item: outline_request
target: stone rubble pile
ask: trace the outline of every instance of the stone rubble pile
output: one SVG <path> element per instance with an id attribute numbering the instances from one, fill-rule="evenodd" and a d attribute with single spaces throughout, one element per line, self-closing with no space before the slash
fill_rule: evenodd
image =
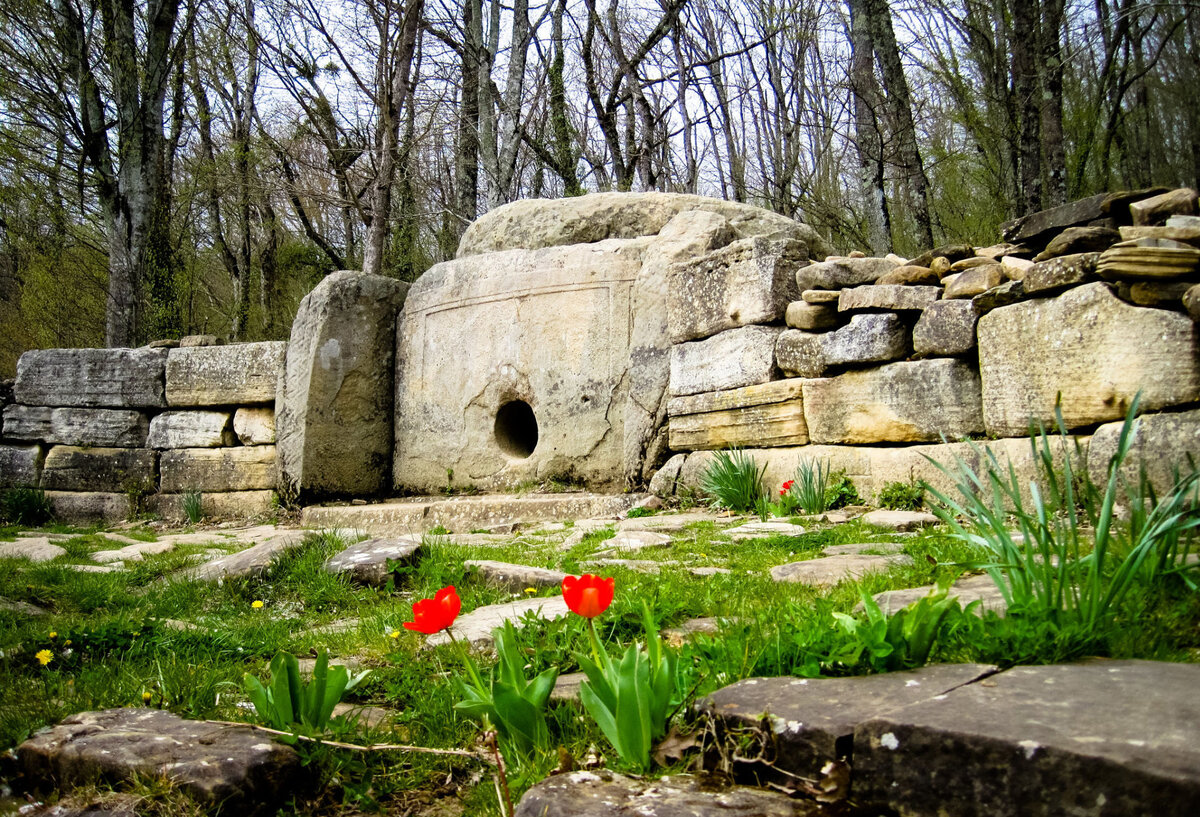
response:
<path id="1" fill-rule="evenodd" d="M 77 521 L 125 518 L 139 510 L 153 510 L 168 518 L 182 518 L 185 494 L 200 491 L 205 514 L 250 516 L 269 509 L 275 484 L 274 399 L 285 343 L 268 342 L 230 345 L 191 345 L 187 339 L 176 348 L 146 347 L 135 349 L 60 349 L 27 351 L 20 359 L 11 402 L 3 407 L 3 427 L 0 433 L 0 487 L 29 486 L 43 488 L 59 519 Z"/>
<path id="2" fill-rule="evenodd" d="M 711 457 L 703 452 L 736 446 L 763 449 L 770 479 L 791 477 L 787 467 L 804 458 L 827 459 L 872 494 L 889 481 L 938 477 L 921 454 L 946 462 L 971 453 L 963 447 L 911 445 L 986 436 L 1011 455 L 1005 439 L 1022 438 L 1038 423 L 1053 427 L 1059 396 L 1065 426 L 1082 437 L 1111 438 L 1137 393 L 1144 411 L 1191 409 L 1152 420 L 1171 424 L 1173 437 L 1142 435 L 1139 454 L 1156 465 L 1182 461 L 1200 435 L 1200 347 L 1195 321 L 1200 320 L 1200 226 L 1196 191 L 1159 189 L 1098 195 L 1004 225 L 1004 243 L 982 249 L 963 244 L 938 247 L 916 258 L 829 257 L 783 274 L 786 249 L 763 241 L 740 255 L 723 250 L 672 266 L 667 316 L 670 331 L 669 444 L 675 454 L 652 484 L 652 491 L 670 494 L 678 481 L 694 484 Z M 1102 475 L 1111 452 L 1106 445 L 1103 459 L 1088 464 Z"/>

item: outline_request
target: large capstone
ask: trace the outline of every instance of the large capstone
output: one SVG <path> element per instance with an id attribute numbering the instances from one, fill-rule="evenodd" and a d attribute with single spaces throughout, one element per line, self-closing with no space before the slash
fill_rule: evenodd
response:
<path id="1" fill-rule="evenodd" d="M 162 407 L 166 405 L 163 391 L 166 350 L 140 348 L 136 349 L 61 349 L 33 350 L 24 353 L 18 362 L 15 389 L 16 402 L 29 406 L 111 407 Z"/>
<path id="2" fill-rule="evenodd" d="M 276 400 L 276 431 L 281 484 L 289 494 L 372 494 L 389 487 L 393 439 L 395 320 L 408 292 L 408 284 L 380 276 L 342 270 L 327 277 L 301 301 L 288 344 L 282 389 Z"/>

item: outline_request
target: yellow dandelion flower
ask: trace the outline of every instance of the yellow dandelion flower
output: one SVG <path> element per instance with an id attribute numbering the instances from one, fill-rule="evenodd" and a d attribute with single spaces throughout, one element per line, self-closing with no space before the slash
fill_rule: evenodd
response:
<path id="1" fill-rule="evenodd" d="M 49 639 L 53 640 L 57 638 L 57 632 L 52 630 L 49 634 Z"/>
<path id="2" fill-rule="evenodd" d="M 147 691 L 142 691 L 142 699 L 143 703 L 148 704 L 152 700 L 152 696 L 151 692 Z"/>
<path id="3" fill-rule="evenodd" d="M 394 629 L 389 633 L 389 637 L 393 639 L 398 639 L 400 635 L 400 631 L 398 629 Z"/>
<path id="4" fill-rule="evenodd" d="M 537 592 L 535 588 L 532 587 L 528 587 L 523 591 L 527 594 L 533 594 Z"/>
<path id="5" fill-rule="evenodd" d="M 252 602 L 251 607 L 254 609 L 260 609 L 264 606 L 264 602 L 261 600 L 256 600 Z"/>
<path id="6" fill-rule="evenodd" d="M 44 649 L 38 652 L 37 652 L 35 656 L 41 665 L 45 666 L 49 664 L 53 658 L 53 654 L 49 649 Z"/>
<path id="7" fill-rule="evenodd" d="M 64 646 L 68 647 L 72 645 L 72 640 L 68 639 L 64 642 Z"/>

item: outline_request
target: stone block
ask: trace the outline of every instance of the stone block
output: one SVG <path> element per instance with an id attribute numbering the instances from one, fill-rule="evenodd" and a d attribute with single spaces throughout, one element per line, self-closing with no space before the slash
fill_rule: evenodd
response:
<path id="1" fill-rule="evenodd" d="M 971 299 L 975 312 L 979 315 L 985 314 L 995 309 L 1021 302 L 1026 299 L 1022 281 L 1007 281 L 997 286 L 987 290 Z"/>
<path id="2" fill-rule="evenodd" d="M 49 407 L 13 404 L 5 407 L 3 411 L 3 438 L 10 442 L 15 441 L 38 442 L 47 441 L 52 434 L 52 416 L 54 409 Z"/>
<path id="3" fill-rule="evenodd" d="M 66 549 L 51 542 L 48 537 L 24 537 L 11 541 L 0 542 L 0 559 L 25 559 L 37 563 L 46 562 L 67 554 Z"/>
<path id="4" fill-rule="evenodd" d="M 54 446 L 47 452 L 40 485 L 47 490 L 128 493 L 153 493 L 157 480 L 157 453 L 151 450 L 124 448 L 87 448 L 71 446 Z"/>
<path id="5" fill-rule="evenodd" d="M 803 378 L 822 376 L 828 367 L 824 354 L 824 335 L 798 330 L 788 330 L 781 333 L 777 340 L 775 351 L 776 362 L 780 370 L 787 376 Z"/>
<path id="6" fill-rule="evenodd" d="M 848 287 L 874 283 L 879 278 L 895 269 L 899 264 L 892 260 L 884 258 L 853 258 L 840 257 L 832 258 L 800 268 L 796 273 L 797 284 L 801 290 L 839 290 Z"/>
<path id="7" fill-rule="evenodd" d="M 802 445 L 808 441 L 802 406 L 800 380 L 783 380 L 761 385 L 708 394 L 673 398 L 668 407 L 671 449 L 678 450 L 718 449 L 736 446 Z"/>
<path id="8" fill-rule="evenodd" d="M 838 323 L 838 316 L 836 308 L 827 304 L 813 304 L 802 301 L 795 301 L 788 305 L 785 315 L 785 322 L 788 327 L 808 331 L 821 331 L 835 328 Z"/>
<path id="9" fill-rule="evenodd" d="M 269 517 L 277 512 L 274 490 L 250 490 L 250 491 L 210 492 L 201 494 L 201 513 L 206 520 L 249 520 Z M 161 493 L 147 499 L 147 507 L 168 521 L 176 522 L 188 519 L 185 508 L 185 494 L 171 493 Z"/>
<path id="10" fill-rule="evenodd" d="M 1072 289 L 1055 299 L 1031 301 L 998 309 L 979 319 L 978 331 L 984 417 L 987 432 L 1007 437 L 1026 434 L 1032 421 L 1053 425 L 1056 400 L 1061 395 L 1062 415 L 1069 430 L 1122 418 L 1135 394 L 1140 391 L 1145 412 L 1200 400 L 1200 334 L 1189 317 L 1161 310 L 1136 307 L 1120 301 L 1105 284 L 1094 283 Z"/>
<path id="11" fill-rule="evenodd" d="M 775 343 L 782 329 L 778 327 L 748 326 L 726 331 L 705 340 L 678 344 L 671 347 L 670 358 L 670 390 L 672 395 L 688 395 L 765 383 L 773 378 L 775 371 Z"/>
<path id="12" fill-rule="evenodd" d="M 1200 683 L 1200 665 L 1161 662 L 1097 660 L 1078 664 L 1012 668 L 980 683 L 967 683 L 938 696 L 859 722 L 853 734 L 855 800 L 906 815 L 944 814 L 965 817 L 1044 817 L 1071 814 L 1135 815 L 1150 812 L 1163 817 L 1191 817 L 1200 803 L 1200 747 L 1194 739 L 1200 723 L 1195 691 Z"/>
<path id="13" fill-rule="evenodd" d="M 1197 191 L 1189 188 L 1182 188 L 1131 203 L 1129 209 L 1135 226 L 1151 226 L 1164 223 L 1171 215 L 1195 215 L 1197 211 Z"/>
<path id="14" fill-rule="evenodd" d="M 219 406 L 274 402 L 277 382 L 283 367 L 286 343 L 269 341 L 221 346 L 188 347 L 170 350 L 166 364 L 166 403 L 172 407 Z"/>
<path id="15" fill-rule="evenodd" d="M 780 565 L 770 569 L 771 578 L 777 582 L 798 583 L 825 588 L 833 587 L 844 581 L 856 581 L 871 573 L 883 573 L 896 566 L 913 564 L 912 557 L 903 554 L 881 555 L 863 555 L 859 554 L 823 557 Z"/>
<path id="16" fill-rule="evenodd" d="M 1083 226 L 1068 228 L 1051 240 L 1044 251 L 1034 258 L 1036 262 L 1059 256 L 1089 252 L 1102 252 L 1121 239 L 1121 234 L 1116 230 L 1106 226 Z"/>
<path id="17" fill-rule="evenodd" d="M 938 301 L 932 304 L 922 313 L 913 330 L 913 351 L 920 356 L 950 356 L 966 354 L 976 347 L 976 328 L 979 317 L 972 302 L 964 299 Z"/>
<path id="18" fill-rule="evenodd" d="M 1098 280 L 1095 275 L 1100 253 L 1082 253 L 1059 257 L 1036 263 L 1027 271 L 1023 280 L 1025 294 L 1051 295 L 1065 289 Z"/>
<path id="19" fill-rule="evenodd" d="M 972 298 L 1003 283 L 1006 279 L 1002 264 L 991 264 L 986 266 L 972 268 L 957 274 L 956 278 L 946 286 L 944 296 L 946 300 Z"/>
<path id="20" fill-rule="evenodd" d="M 23 353 L 18 363 L 14 395 L 17 402 L 28 406 L 78 407 L 155 408 L 165 406 L 164 391 L 164 372 L 167 350 L 140 348 L 136 349 L 62 349 L 34 350 Z"/>
<path id="21" fill-rule="evenodd" d="M 226 578 L 255 577 L 265 575 L 277 559 L 285 553 L 303 546 L 308 535 L 302 531 L 284 531 L 275 534 L 266 539 L 238 552 L 209 561 L 187 571 L 187 578 L 202 581 L 220 581 Z"/>
<path id="22" fill-rule="evenodd" d="M 0 445 L 0 488 L 34 487 L 39 486 L 45 457 L 42 447 L 38 445 L 7 445 Z"/>
<path id="23" fill-rule="evenodd" d="M 408 284 L 381 276 L 343 270 L 328 276 L 303 299 L 292 327 L 281 390 L 275 406 L 281 484 L 288 494 L 374 494 L 389 486 L 393 452 L 396 318 L 408 294 Z"/>
<path id="24" fill-rule="evenodd" d="M 832 366 L 851 365 L 896 360 L 907 356 L 911 350 L 908 328 L 896 313 L 855 314 L 846 326 L 830 333 L 814 334 L 793 330 L 782 332 L 776 347 L 777 364 L 784 373 L 799 377 L 820 377 Z"/>
<path id="25" fill-rule="evenodd" d="M 255 445 L 276 444 L 276 434 L 275 411 L 274 407 L 241 407 L 235 413 L 233 419 L 233 429 L 239 441 L 244 445 Z"/>
<path id="26" fill-rule="evenodd" d="M 144 412 L 125 409 L 53 408 L 13 405 L 5 409 L 5 438 L 43 441 L 47 443 L 77 446 L 123 447 L 137 448 L 146 446 L 149 422 Z"/>
<path id="27" fill-rule="evenodd" d="M 800 292 L 795 283 L 795 270 L 807 262 L 807 248 L 798 241 L 773 241 L 762 238 L 751 238 L 738 241 L 700 257 L 672 265 L 669 270 L 667 309 L 669 338 L 674 343 L 703 339 L 726 330 L 748 325 L 774 323 L 782 318 L 789 302 L 799 298 Z"/>
<path id="28" fill-rule="evenodd" d="M 221 447 L 233 445 L 236 441 L 232 426 L 232 414 L 228 411 L 168 411 L 155 416 L 150 423 L 148 446 L 157 449 L 171 449 Z"/>
<path id="29" fill-rule="evenodd" d="M 1110 194 L 1102 193 L 1091 197 L 1027 215 L 1015 220 L 1001 225 L 1002 235 L 1005 241 L 1024 244 L 1038 248 L 1044 247 L 1054 235 L 1069 227 L 1083 225 L 1106 216 L 1102 206 Z"/>
<path id="30" fill-rule="evenodd" d="M 940 287 L 933 286 L 883 285 L 868 285 L 842 290 L 837 307 L 840 312 L 860 310 L 919 311 L 938 300 L 942 291 Z"/>
<path id="31" fill-rule="evenodd" d="M 132 518 L 137 509 L 130 494 L 98 491 L 46 491 L 45 495 L 53 510 L 54 516 L 57 520 L 71 524 L 112 523 Z"/>
<path id="32" fill-rule="evenodd" d="M 275 489 L 276 479 L 275 446 L 245 446 L 244 447 L 179 449 L 164 451 L 161 457 L 161 490 L 166 493 L 250 491 Z"/>
<path id="33" fill-rule="evenodd" d="M 1200 408 L 1186 411 L 1141 416 L 1136 420 L 1130 447 L 1122 469 L 1122 476 L 1131 487 L 1138 484 L 1140 469 L 1144 468 L 1147 476 L 1160 500 L 1175 484 L 1175 474 L 1186 475 L 1191 472 L 1190 459 L 1200 467 Z M 1102 487 L 1107 481 L 1109 464 L 1116 451 L 1123 421 L 1101 425 L 1094 433 L 1087 460 L 1088 472 L 1094 484 Z"/>
<path id="34" fill-rule="evenodd" d="M 422 536 L 418 534 L 409 534 L 398 537 L 372 538 L 355 544 L 329 558 L 324 565 L 329 573 L 348 575 L 352 580 L 368 585 L 382 587 L 394 576 L 399 566 L 414 565 L 423 554 Z"/>

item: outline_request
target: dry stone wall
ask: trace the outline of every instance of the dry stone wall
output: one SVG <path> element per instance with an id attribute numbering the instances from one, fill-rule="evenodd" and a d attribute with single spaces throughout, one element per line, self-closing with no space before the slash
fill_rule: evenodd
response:
<path id="1" fill-rule="evenodd" d="M 945 463 L 978 453 L 959 440 L 972 439 L 1031 474 L 1026 435 L 1036 425 L 1054 426 L 1056 407 L 1083 452 L 1094 478 L 1103 478 L 1123 418 L 1136 394 L 1141 396 L 1142 423 L 1133 450 L 1161 489 L 1174 468 L 1200 452 L 1200 228 L 1196 190 L 1134 191 L 1101 196 L 1046 211 L 1004 226 L 1006 243 L 984 248 L 961 245 L 940 247 L 917 258 L 829 257 L 796 270 L 794 288 L 767 273 L 732 275 L 717 253 L 676 265 L 672 275 L 669 443 L 675 455 L 653 480 L 655 491 L 669 494 L 681 483 L 696 486 L 716 449 L 745 446 L 768 468 L 767 480 L 783 482 L 802 460 L 819 459 L 848 472 L 866 498 L 893 481 L 924 479 L 947 489 L 951 486 L 930 459 Z M 732 329 L 730 315 L 750 318 Z"/>
<path id="2" fill-rule="evenodd" d="M 202 492 L 202 506 L 209 514 L 250 516 L 268 510 L 276 484 L 273 404 L 286 344 L 268 342 L 230 345 L 191 345 L 174 348 L 34 350 L 21 356 L 10 402 L 3 406 L 3 425 L 0 431 L 0 487 L 42 487 L 60 519 L 82 521 L 123 518 L 139 510 L 154 510 L 166 517 L 182 517 L 185 493 Z"/>

